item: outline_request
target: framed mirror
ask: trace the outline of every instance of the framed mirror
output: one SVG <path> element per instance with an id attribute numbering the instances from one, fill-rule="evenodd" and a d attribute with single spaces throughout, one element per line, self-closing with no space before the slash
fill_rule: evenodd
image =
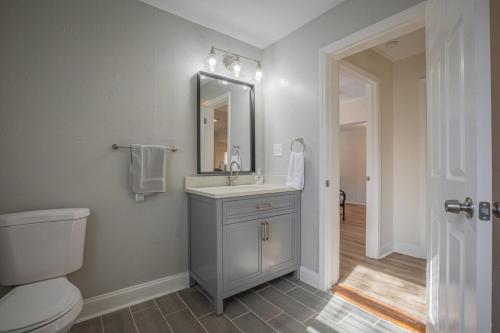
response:
<path id="1" fill-rule="evenodd" d="M 229 174 L 230 168 L 241 173 L 251 173 L 255 171 L 255 94 L 254 85 L 206 72 L 198 72 L 197 77 L 198 100 L 197 105 L 198 153 L 197 168 L 199 174 Z"/>

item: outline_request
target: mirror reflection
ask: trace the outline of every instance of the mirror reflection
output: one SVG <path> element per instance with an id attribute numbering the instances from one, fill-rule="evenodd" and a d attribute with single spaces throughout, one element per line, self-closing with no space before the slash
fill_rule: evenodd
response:
<path id="1" fill-rule="evenodd" d="M 224 173 L 229 172 L 231 167 L 234 171 L 247 172 L 254 171 L 253 133 L 254 115 L 254 90 L 252 85 L 206 73 L 199 72 L 198 76 L 199 102 L 198 100 L 199 140 L 198 173 Z"/>

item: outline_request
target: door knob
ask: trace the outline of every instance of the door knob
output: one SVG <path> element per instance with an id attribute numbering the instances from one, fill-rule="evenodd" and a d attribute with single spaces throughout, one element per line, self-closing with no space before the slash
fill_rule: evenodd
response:
<path id="1" fill-rule="evenodd" d="M 492 210 L 493 214 L 496 218 L 500 218 L 500 202 L 494 202 L 493 205 Z"/>
<path id="2" fill-rule="evenodd" d="M 461 203 L 457 200 L 446 200 L 445 203 L 445 211 L 448 213 L 456 214 L 460 214 L 461 212 L 465 213 L 468 219 L 472 219 L 472 218 L 474 214 L 474 205 L 473 200 L 469 197 L 467 197 L 463 203 Z"/>

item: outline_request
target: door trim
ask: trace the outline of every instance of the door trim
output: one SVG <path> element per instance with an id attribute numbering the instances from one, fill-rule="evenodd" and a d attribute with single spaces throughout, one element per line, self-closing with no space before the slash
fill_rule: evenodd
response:
<path id="1" fill-rule="evenodd" d="M 425 26 L 425 13 L 426 1 L 416 5 L 324 47 L 319 50 L 319 89 L 320 95 L 319 126 L 320 130 L 319 165 L 319 268 L 318 287 L 322 289 L 328 289 L 339 280 L 340 251 L 339 247 L 340 235 L 339 206 L 330 204 L 338 201 L 340 185 L 339 144 L 339 119 L 338 80 L 333 79 L 338 77 L 339 65 L 339 60 L 353 54 L 382 43 Z M 330 180 L 330 187 L 325 186 L 326 180 Z"/>

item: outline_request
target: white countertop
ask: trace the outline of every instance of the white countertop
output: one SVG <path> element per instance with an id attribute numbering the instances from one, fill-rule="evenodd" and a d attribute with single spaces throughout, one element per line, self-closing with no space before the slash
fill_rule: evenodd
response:
<path id="1" fill-rule="evenodd" d="M 216 199 L 221 198 L 237 197 L 242 196 L 257 195 L 287 192 L 297 191 L 297 189 L 287 186 L 283 185 L 273 184 L 265 183 L 267 184 L 254 184 L 244 185 L 224 186 L 202 187 L 193 187 L 185 188 L 186 192 Z"/>

